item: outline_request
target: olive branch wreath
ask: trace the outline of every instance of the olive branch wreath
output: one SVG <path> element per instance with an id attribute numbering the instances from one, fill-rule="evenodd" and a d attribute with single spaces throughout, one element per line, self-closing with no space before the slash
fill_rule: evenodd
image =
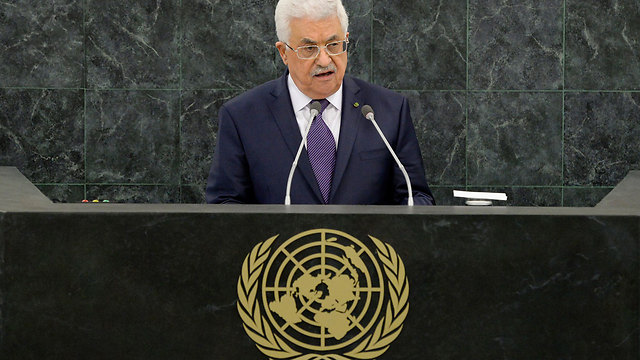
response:
<path id="1" fill-rule="evenodd" d="M 374 332 L 365 338 L 357 347 L 343 355 L 335 354 L 303 354 L 293 349 L 279 336 L 273 332 L 268 322 L 263 318 L 258 301 L 258 284 L 264 264 L 269 257 L 271 244 L 279 236 L 276 235 L 263 242 L 257 244 L 243 262 L 241 273 L 237 286 L 238 298 L 237 309 L 242 320 L 245 331 L 256 344 L 257 348 L 271 359 L 285 359 L 294 358 L 298 360 L 334 360 L 375 359 L 383 354 L 400 333 L 409 308 L 408 301 L 409 287 L 403 263 L 393 248 L 374 237 L 369 236 L 374 243 L 388 279 L 390 300 L 387 305 L 386 314 L 378 323 Z"/>

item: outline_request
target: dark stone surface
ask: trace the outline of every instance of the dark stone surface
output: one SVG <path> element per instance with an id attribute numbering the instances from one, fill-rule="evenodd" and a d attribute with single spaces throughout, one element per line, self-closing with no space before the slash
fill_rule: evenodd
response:
<path id="1" fill-rule="evenodd" d="M 597 188 L 569 187 L 564 189 L 563 194 L 563 206 L 579 207 L 577 206 L 586 207 L 590 207 L 594 206 L 600 202 L 613 188 Z"/>
<path id="2" fill-rule="evenodd" d="M 181 186 L 181 203 L 186 204 L 206 204 L 205 191 L 206 185 L 202 184 L 204 185 L 199 185 Z"/>
<path id="3" fill-rule="evenodd" d="M 180 46 L 179 29 L 180 0 L 155 1 L 147 0 L 124 3 L 110 1 L 86 0 L 86 16 L 85 20 L 86 32 L 87 88 L 179 88 L 180 74 L 179 50 Z"/>
<path id="4" fill-rule="evenodd" d="M 565 106 L 566 110 L 565 121 L 565 161 L 564 182 L 568 185 L 586 185 L 615 186 L 622 180 L 629 170 L 640 169 L 640 93 L 597 93 L 575 94 L 571 93 L 566 96 Z"/>
<path id="5" fill-rule="evenodd" d="M 466 4 L 460 1 L 425 0 L 418 2 L 390 1 L 374 3 L 373 35 L 374 39 L 373 52 L 373 63 L 374 81 L 378 84 L 394 89 L 421 90 L 431 89 L 436 90 L 465 89 L 466 65 Z"/>
<path id="6" fill-rule="evenodd" d="M 116 203 L 180 203 L 180 197 L 179 186 L 175 185 L 89 185 L 87 188 L 87 200 L 91 201 L 97 199 L 101 201 L 105 200 Z"/>
<path id="7" fill-rule="evenodd" d="M 0 87 L 63 87 L 78 88 L 83 86 L 83 60 L 84 56 L 83 39 L 83 2 L 76 0 L 53 0 L 44 2 L 36 0 L 24 0 L 20 1 L 0 1 Z"/>
<path id="8" fill-rule="evenodd" d="M 36 90 L 0 89 L 0 165 L 18 166 L 22 173 L 33 182 L 58 183 L 74 183 L 84 181 L 84 152 L 83 91 L 67 90 Z"/>
<path id="9" fill-rule="evenodd" d="M 5 259 L 2 266 L 3 336 L 0 352 L 3 359 L 47 358 L 264 359 L 244 331 L 236 307 L 236 286 L 243 260 L 256 243 L 280 233 L 277 243 L 308 229 L 325 228 L 342 230 L 365 242 L 369 234 L 389 243 L 403 259 L 410 286 L 409 313 L 401 333 L 381 359 L 497 359 L 637 359 L 639 354 L 638 323 L 638 254 L 639 225 L 637 217 L 441 215 L 234 213 L 141 213 L 55 213 L 5 214 L 0 233 Z"/>
<path id="10" fill-rule="evenodd" d="M 467 136 L 465 115 L 466 97 L 463 93 L 427 92 L 408 91 L 401 93 L 409 99 L 411 112 L 419 141 L 428 182 L 434 185 L 448 185 L 465 184 L 466 136 Z"/>
<path id="11" fill-rule="evenodd" d="M 350 34 L 349 38 L 350 42 L 348 50 L 348 63 L 347 72 L 351 75 L 367 81 L 371 81 L 372 71 L 372 39 L 373 35 L 371 30 L 373 18 L 373 8 L 374 0 L 363 0 L 359 1 L 346 1 L 343 3 L 349 16 L 349 26 L 348 30 Z"/>
<path id="12" fill-rule="evenodd" d="M 554 93 L 472 93 L 470 99 L 468 142 L 468 167 L 469 185 L 562 185 L 562 95 Z"/>
<path id="13" fill-rule="evenodd" d="M 469 88 L 474 89 L 562 89 L 563 0 L 529 0 L 516 2 L 504 0 L 470 0 L 469 37 Z"/>
<path id="14" fill-rule="evenodd" d="M 435 186 L 493 186 L 518 189 L 560 187 L 565 195 L 563 205 L 592 203 L 588 198 L 572 200 L 574 194 L 587 194 L 594 188 L 614 186 L 629 170 L 640 169 L 636 111 L 640 81 L 640 8 L 636 0 L 605 2 L 593 0 L 460 1 L 420 0 L 412 2 L 357 0 L 344 2 L 350 17 L 349 74 L 402 92 L 410 98 L 429 182 Z M 273 12 L 277 1 L 146 0 L 133 2 L 54 0 L 43 2 L 24 0 L 0 2 L 0 165 L 17 166 L 33 183 L 49 186 L 56 201 L 76 202 L 77 194 L 65 186 L 119 185 L 123 192 L 118 198 L 147 199 L 146 185 L 203 187 L 215 141 L 216 108 L 232 95 L 281 75 L 285 68 L 276 51 Z M 119 129 L 97 145 L 96 122 L 114 122 L 127 118 Z M 511 205 L 557 204 L 557 194 L 547 193 L 550 198 L 514 197 L 524 202 Z M 499 129 L 499 144 L 484 129 L 502 119 L 512 123 Z M 147 90 L 168 91 L 158 99 L 147 101 Z M 128 90 L 128 95 L 108 95 L 106 100 L 100 90 Z M 144 138 L 132 140 L 133 129 L 148 129 Z M 171 110 L 160 110 L 162 101 L 170 101 Z M 31 126 L 35 119 L 44 119 L 44 127 Z M 178 199 L 201 199 L 198 192 Z M 581 117 L 591 114 L 583 126 Z M 535 134 L 549 134 L 544 140 Z"/>
<path id="15" fill-rule="evenodd" d="M 449 186 L 445 186 L 441 187 L 436 185 L 437 186 L 430 186 L 435 199 L 437 205 L 442 206 L 442 205 L 449 206 L 455 205 L 460 206 L 460 205 L 465 206 L 465 200 L 460 198 L 453 197 L 453 190 L 465 190 L 465 186 L 455 186 L 451 187 Z"/>
<path id="16" fill-rule="evenodd" d="M 178 161 L 179 143 L 179 91 L 117 91 L 91 91 L 87 93 L 86 131 L 87 135 L 87 182 L 92 183 L 125 183 L 178 184 L 180 174 Z"/>
<path id="17" fill-rule="evenodd" d="M 48 198 L 55 203 L 78 203 L 85 199 L 85 185 L 38 185 L 37 188 Z"/>
<path id="18" fill-rule="evenodd" d="M 248 89 L 281 75 L 276 66 L 281 60 L 277 54 L 275 46 L 277 39 L 274 20 L 275 0 L 261 1 L 254 0 L 225 2 L 199 0 L 183 5 L 184 40 L 182 60 L 183 66 L 183 86 L 187 89 Z"/>
<path id="19" fill-rule="evenodd" d="M 619 0 L 612 2 L 604 2 L 596 0 L 567 0 L 566 37 L 566 85 L 568 89 L 636 90 L 640 89 L 640 24 L 637 20 L 640 14 L 640 6 L 636 0 Z"/>

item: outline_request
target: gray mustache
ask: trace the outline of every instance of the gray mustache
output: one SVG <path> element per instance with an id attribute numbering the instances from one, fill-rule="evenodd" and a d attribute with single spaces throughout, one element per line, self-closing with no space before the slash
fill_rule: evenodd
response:
<path id="1" fill-rule="evenodd" d="M 337 72 L 337 69 L 335 65 L 334 64 L 330 64 L 326 67 L 319 67 L 315 68 L 312 72 L 312 76 L 318 75 L 318 74 L 330 71 Z"/>

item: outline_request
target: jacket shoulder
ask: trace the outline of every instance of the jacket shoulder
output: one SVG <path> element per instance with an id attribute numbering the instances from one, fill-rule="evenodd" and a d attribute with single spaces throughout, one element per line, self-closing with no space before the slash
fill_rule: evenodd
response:
<path id="1" fill-rule="evenodd" d="M 249 108 L 259 106 L 266 103 L 266 101 L 273 98 L 272 93 L 278 88 L 280 79 L 275 79 L 257 86 L 225 102 L 223 106 L 229 110 L 245 110 Z"/>

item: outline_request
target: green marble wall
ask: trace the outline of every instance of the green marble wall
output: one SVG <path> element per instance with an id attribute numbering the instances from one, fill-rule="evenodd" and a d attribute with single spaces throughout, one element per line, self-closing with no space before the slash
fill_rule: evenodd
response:
<path id="1" fill-rule="evenodd" d="M 393 89 L 409 97 L 429 180 L 439 204 L 452 204 L 451 189 L 507 191 L 510 205 L 565 206 L 593 205 L 624 177 L 628 170 L 640 168 L 640 5 L 637 0 L 599 1 L 595 0 L 445 1 L 440 0 L 398 1 L 357 0 L 344 2 L 351 17 L 349 72 L 353 75 Z M 52 199 L 68 203 L 96 197 L 125 202 L 202 202 L 206 177 L 216 139 L 218 107 L 234 95 L 281 74 L 284 69 L 274 47 L 273 1 L 158 0 L 154 1 L 22 0 L 0 2 L 0 165 L 14 165 Z"/>

